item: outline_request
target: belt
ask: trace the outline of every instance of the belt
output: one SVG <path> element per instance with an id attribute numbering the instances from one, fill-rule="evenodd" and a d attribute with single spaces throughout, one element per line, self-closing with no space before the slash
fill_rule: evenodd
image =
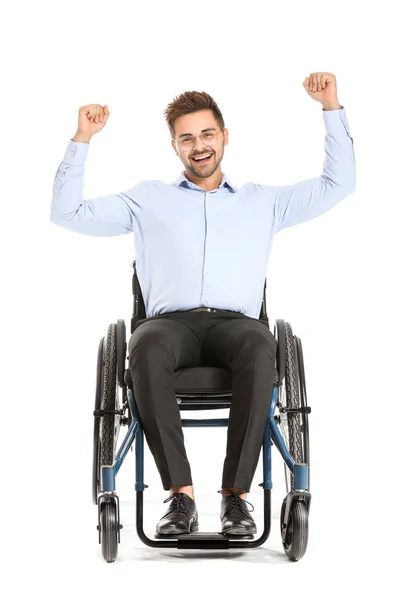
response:
<path id="1" fill-rule="evenodd" d="M 184 312 L 188 312 L 201 311 L 215 312 L 219 311 L 224 312 L 237 312 L 239 311 L 234 311 L 227 309 L 222 309 L 203 307 L 197 307 L 199 308 L 189 309 L 190 310 Z"/>
<path id="2" fill-rule="evenodd" d="M 220 309 L 204 307 L 197 307 L 199 308 L 190 309 L 186 312 L 203 311 L 215 312 L 221 310 L 223 309 Z"/>
<path id="3" fill-rule="evenodd" d="M 154 318 L 157 316 L 164 316 L 177 313 L 184 312 L 206 311 L 209 312 L 232 312 L 236 314 L 244 314 L 240 312 L 242 311 L 234 311 L 227 309 L 223 309 L 204 307 L 197 307 L 197 308 L 185 310 L 186 311 L 174 311 L 170 313 L 166 312 L 167 313 L 160 313 L 159 315 L 155 315 Z"/>

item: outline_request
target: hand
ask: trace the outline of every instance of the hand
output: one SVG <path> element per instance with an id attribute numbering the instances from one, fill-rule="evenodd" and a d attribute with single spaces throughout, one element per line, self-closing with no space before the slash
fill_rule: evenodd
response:
<path id="1" fill-rule="evenodd" d="M 310 77 L 306 77 L 303 83 L 303 85 L 310 97 L 323 104 L 332 105 L 339 104 L 337 94 L 336 76 L 331 73 L 325 72 L 317 72 L 313 73 L 310 73 Z"/>
<path id="2" fill-rule="evenodd" d="M 86 136 L 90 137 L 103 129 L 107 122 L 110 112 L 107 105 L 102 106 L 99 104 L 89 104 L 79 108 L 78 126 L 77 133 Z"/>

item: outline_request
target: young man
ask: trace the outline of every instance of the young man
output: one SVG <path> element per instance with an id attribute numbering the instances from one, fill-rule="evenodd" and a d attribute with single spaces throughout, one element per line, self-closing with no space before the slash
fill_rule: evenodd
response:
<path id="1" fill-rule="evenodd" d="M 165 112 L 173 149 L 185 167 L 175 182 L 168 184 L 158 180 L 145 180 L 122 193 L 83 200 L 83 172 L 91 137 L 103 129 L 110 114 L 107 105 L 88 105 L 80 108 L 77 133 L 70 142 L 55 177 L 50 219 L 61 226 L 87 235 L 110 236 L 134 232 L 137 271 L 145 304 L 146 318 L 138 322 L 128 344 L 134 394 L 145 436 L 159 471 L 164 489 L 170 491 L 171 505 L 156 527 L 156 537 L 170 537 L 198 530 L 198 518 L 190 467 L 186 452 L 174 385 L 174 372 L 181 367 L 207 365 L 224 367 L 232 371 L 232 395 L 221 489 L 221 531 L 227 535 L 245 535 L 257 533 L 246 500 L 258 461 L 274 382 L 276 341 L 266 324 L 259 320 L 265 276 L 273 237 L 281 229 L 313 219 L 334 206 L 355 190 L 355 156 L 345 111 L 338 101 L 336 79 L 332 73 L 317 72 L 304 79 L 303 86 L 311 97 L 322 104 L 325 129 L 325 159 L 322 175 L 293 185 L 273 186 L 249 182 L 237 189 L 222 171 L 221 165 L 228 139 L 228 131 L 216 102 L 205 92 L 185 92 L 171 102 Z"/>

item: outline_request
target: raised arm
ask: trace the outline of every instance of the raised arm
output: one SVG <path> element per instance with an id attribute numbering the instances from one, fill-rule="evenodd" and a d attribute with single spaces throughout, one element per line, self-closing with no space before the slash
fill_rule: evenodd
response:
<path id="1" fill-rule="evenodd" d="M 77 132 L 68 144 L 63 160 L 57 170 L 53 185 L 53 194 L 50 215 L 50 220 L 54 223 L 78 233 L 97 236 L 114 236 L 134 232 L 134 223 L 138 219 L 142 206 L 146 199 L 149 181 L 145 180 L 141 182 L 134 187 L 120 193 L 89 199 L 83 199 L 84 177 L 84 168 L 91 138 L 104 128 L 110 115 L 107 105 L 91 104 L 80 107 L 79 111 Z"/>
<path id="2" fill-rule="evenodd" d="M 89 143 L 71 141 L 68 144 L 63 160 L 58 168 L 53 185 L 53 195 L 50 216 L 50 220 L 54 223 L 75 232 L 96 236 L 115 236 L 133 232 L 134 220 L 138 218 L 147 194 L 148 184 L 147 180 L 142 181 L 134 187 L 122 192 L 90 199 L 83 199 L 84 177 L 84 167 L 89 145 Z"/>
<path id="3" fill-rule="evenodd" d="M 322 175 L 292 185 L 278 186 L 267 186 L 274 195 L 274 229 L 275 233 L 281 229 L 305 222 L 318 216 L 330 209 L 354 191 L 356 186 L 355 163 L 353 140 L 350 136 L 345 110 L 345 108 L 323 112 L 326 131 L 325 142 L 325 157 Z"/>
<path id="4" fill-rule="evenodd" d="M 344 107 L 338 102 L 337 95 L 336 78 L 331 72 L 312 73 L 305 80 L 303 84 L 309 96 L 322 104 L 322 113 L 326 132 L 325 141 L 325 158 L 321 175 L 292 185 L 278 186 L 261 186 L 274 206 L 274 232 L 312 219 L 322 214 L 337 204 L 355 190 L 356 184 L 356 173 L 354 148 Z"/>

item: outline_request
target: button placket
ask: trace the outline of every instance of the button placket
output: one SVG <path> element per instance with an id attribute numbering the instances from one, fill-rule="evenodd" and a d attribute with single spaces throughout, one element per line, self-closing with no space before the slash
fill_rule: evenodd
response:
<path id="1" fill-rule="evenodd" d="M 208 233 L 207 235 L 206 245 L 208 248 L 211 244 L 208 240 Z M 207 200 L 207 191 L 205 194 L 205 204 Z M 208 270 L 206 270 L 205 273 L 207 275 L 209 275 L 210 274 Z M 206 220 L 208 224 L 209 219 L 209 215 L 206 219 Z"/>

